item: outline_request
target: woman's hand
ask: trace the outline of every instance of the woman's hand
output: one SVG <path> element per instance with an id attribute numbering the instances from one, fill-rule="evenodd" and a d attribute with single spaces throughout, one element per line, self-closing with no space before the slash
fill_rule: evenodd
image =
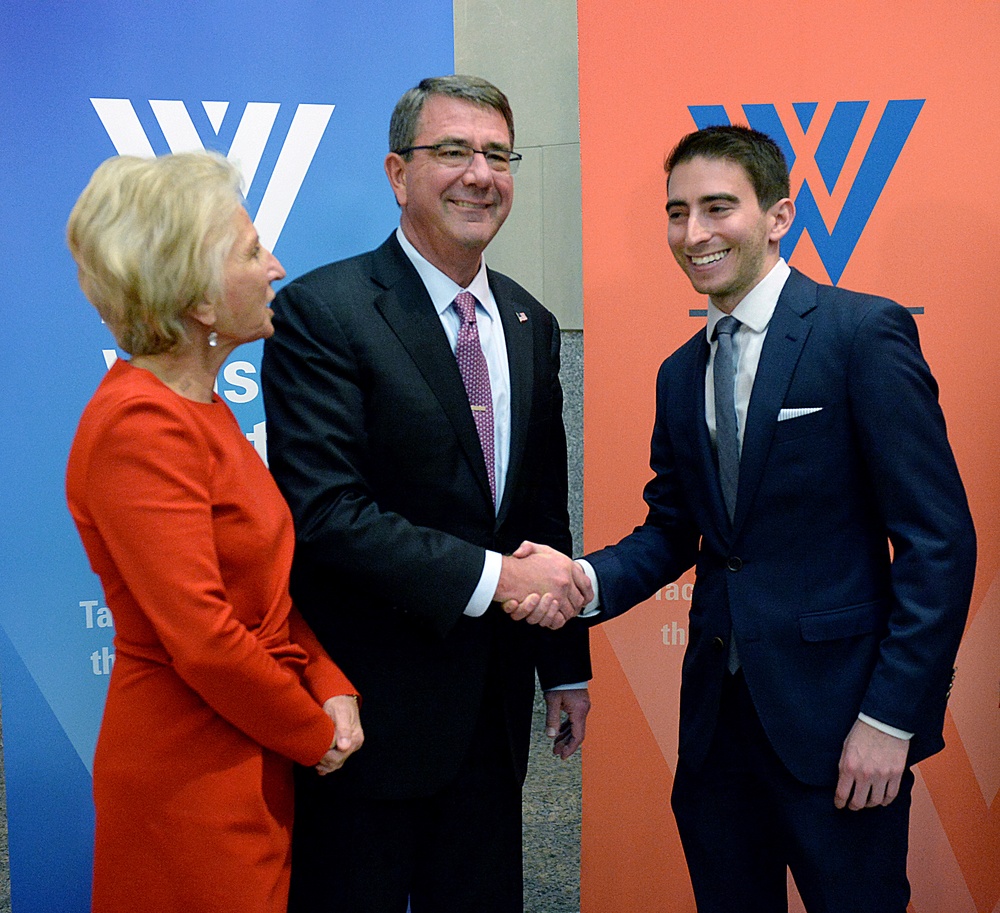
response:
<path id="1" fill-rule="evenodd" d="M 360 721 L 359 707 L 357 697 L 353 695 L 340 695 L 329 698 L 323 705 L 323 709 L 335 724 L 335 736 L 333 744 L 315 768 L 320 775 L 325 775 L 340 768 L 348 757 L 362 746 L 364 737 Z"/>

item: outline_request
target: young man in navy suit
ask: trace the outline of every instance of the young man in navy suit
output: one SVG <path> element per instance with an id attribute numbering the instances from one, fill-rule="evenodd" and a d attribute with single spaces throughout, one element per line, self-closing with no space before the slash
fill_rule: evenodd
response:
<path id="1" fill-rule="evenodd" d="M 402 96 L 391 117 L 385 171 L 400 209 L 400 225 L 378 249 L 313 271 L 284 287 L 274 302 L 275 335 L 265 348 L 262 368 L 271 468 L 292 509 L 298 535 L 291 590 L 302 613 L 361 693 L 366 744 L 347 770 L 325 778 L 299 770 L 290 912 L 431 913 L 521 913 L 521 787 L 526 770 L 536 670 L 545 692 L 555 754 L 567 758 L 583 740 L 590 672 L 587 627 L 569 620 L 592 596 L 588 580 L 570 558 L 566 453 L 559 377 L 559 328 L 552 314 L 514 281 L 487 268 L 482 254 L 511 211 L 516 163 L 512 109 L 502 91 L 476 77 L 450 76 L 425 80 Z M 525 620 L 513 620 L 495 603 L 552 587 L 559 598 Z M 548 547 L 519 559 L 510 555 L 526 538 Z"/>
<path id="2" fill-rule="evenodd" d="M 965 495 L 948 442 L 934 380 L 920 350 L 915 322 L 903 307 L 884 299 L 819 285 L 785 264 L 778 247 L 794 220 L 787 167 L 778 145 L 760 132 L 737 126 L 709 128 L 684 137 L 666 162 L 668 241 L 675 258 L 698 292 L 708 295 L 708 325 L 666 360 L 659 371 L 645 522 L 621 542 L 587 557 L 601 620 L 620 615 L 695 565 L 688 645 L 682 672 L 679 754 L 672 801 L 700 913 L 773 913 L 785 910 L 788 867 L 810 913 L 905 913 L 909 895 L 905 861 L 913 764 L 941 749 L 944 711 L 974 581 L 975 536 Z M 717 323 L 732 331 L 731 353 L 719 349 Z M 715 369 L 730 358 L 728 399 Z M 538 607 L 533 598 L 514 613 Z"/>

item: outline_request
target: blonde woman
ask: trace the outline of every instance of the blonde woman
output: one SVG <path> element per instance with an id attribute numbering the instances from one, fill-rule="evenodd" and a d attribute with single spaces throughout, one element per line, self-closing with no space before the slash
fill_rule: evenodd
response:
<path id="1" fill-rule="evenodd" d="M 356 693 L 293 608 L 287 586 L 294 541 L 291 517 L 271 477 L 213 386 L 225 358 L 239 345 L 271 335 L 271 283 L 285 276 L 278 260 L 262 246 L 241 201 L 238 172 L 224 158 L 207 152 L 148 159 L 117 157 L 100 165 L 70 215 L 68 239 L 84 292 L 130 358 L 115 362 L 83 413 L 68 462 L 68 502 L 94 571 L 100 576 L 115 623 L 115 660 L 93 766 L 96 819 L 93 913 L 285 913 L 289 878 L 293 761 L 331 773 L 363 742 Z"/>

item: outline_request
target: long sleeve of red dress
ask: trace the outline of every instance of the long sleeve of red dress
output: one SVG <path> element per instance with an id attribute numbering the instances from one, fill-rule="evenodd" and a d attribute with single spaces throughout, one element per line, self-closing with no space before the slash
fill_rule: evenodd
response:
<path id="1" fill-rule="evenodd" d="M 183 901 L 185 909 L 240 910 L 218 885 L 227 853 L 233 853 L 234 874 L 221 876 L 227 890 L 248 901 L 277 879 L 279 887 L 287 880 L 287 837 L 291 822 L 291 760 L 312 766 L 332 744 L 335 727 L 320 707 L 327 697 L 355 692 L 293 609 L 287 587 L 294 541 L 290 515 L 267 470 L 222 400 L 200 404 L 181 398 L 147 372 L 120 361 L 114 365 L 83 414 L 66 473 L 69 504 L 94 570 L 100 576 L 115 623 L 115 660 L 94 763 L 97 834 L 94 913 L 127 909 L 160 910 Z M 207 891 L 215 906 L 176 894 L 178 877 Z M 262 866 L 261 858 L 276 860 L 256 889 L 246 885 L 246 866 Z M 132 874 L 142 889 L 142 903 L 121 890 Z M 212 888 L 196 875 L 210 860 Z M 217 831 L 214 841 L 198 833 L 206 828 Z M 258 902 L 244 909 L 272 909 Z"/>

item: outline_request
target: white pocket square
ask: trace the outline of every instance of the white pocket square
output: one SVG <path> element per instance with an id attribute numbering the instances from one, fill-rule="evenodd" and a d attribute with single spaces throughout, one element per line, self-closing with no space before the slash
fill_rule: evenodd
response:
<path id="1" fill-rule="evenodd" d="M 801 417 L 821 411 L 823 407 L 802 407 L 798 408 L 784 408 L 780 409 L 777 420 L 780 422 Z"/>

